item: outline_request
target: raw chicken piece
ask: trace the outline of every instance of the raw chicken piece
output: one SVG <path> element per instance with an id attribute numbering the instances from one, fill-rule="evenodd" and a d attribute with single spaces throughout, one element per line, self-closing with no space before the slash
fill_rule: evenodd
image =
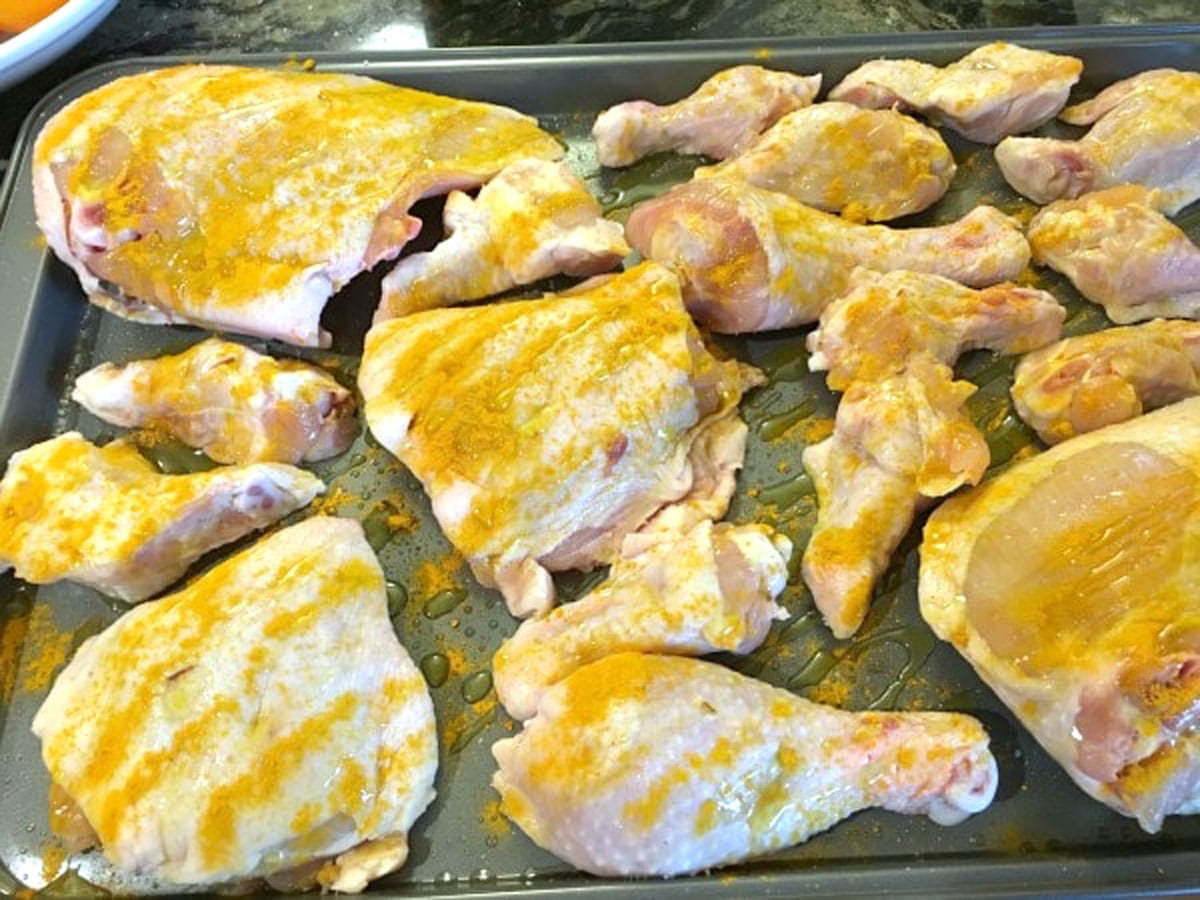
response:
<path id="1" fill-rule="evenodd" d="M 201 451 L 217 462 L 230 463 L 315 461 L 338 455 L 347 449 L 358 432 L 353 395 L 318 367 L 294 360 L 277 360 L 232 342 L 210 338 L 179 354 L 117 365 L 104 363 L 77 378 L 71 398 L 104 421 L 124 427 L 146 427 L 164 432 Z"/>
<path id="2" fill-rule="evenodd" d="M 419 311 L 478 299 L 558 274 L 577 276 L 593 275 L 612 269 L 630 251 L 619 223 L 603 219 L 602 210 L 580 179 L 563 164 L 531 159 L 509 165 L 481 189 L 476 199 L 456 190 L 448 196 L 444 213 L 445 229 L 449 237 L 431 251 L 404 257 L 382 283 L 383 294 L 375 322 Z"/>
<path id="3" fill-rule="evenodd" d="M 772 619 L 786 618 L 786 610 L 773 602 L 786 585 L 791 541 L 762 525 L 715 525 L 705 520 L 688 532 L 663 541 L 634 558 L 618 556 L 606 581 L 581 600 L 556 609 L 543 618 L 524 622 L 494 656 L 493 670 L 497 695 L 511 717 L 524 720 L 534 715 L 545 691 L 585 664 L 625 650 L 698 656 L 719 651 L 742 654 L 751 652 L 765 639 Z"/>
<path id="4" fill-rule="evenodd" d="M 1200 694 L 1200 398 L 1193 398 L 1131 421 L 1079 436 L 1015 465 L 982 486 L 945 502 L 928 520 L 921 549 L 919 596 L 921 613 L 939 637 L 952 643 L 1081 789 L 1154 833 L 1167 815 L 1200 812 L 1200 737 L 1196 731 Z"/>
<path id="5" fill-rule="evenodd" d="M 606 110 L 599 115 L 592 129 L 600 165 L 612 167 L 628 166 L 648 155 L 671 150 L 723 159 L 737 154 L 786 113 L 812 103 L 820 88 L 821 75 L 805 76 L 743 64 L 721 71 L 709 78 L 691 95 L 669 106 L 660 106 L 644 100 L 621 103 Z"/>
<path id="6" fill-rule="evenodd" d="M 1115 328 L 1087 335 L 1071 337 L 1026 356 L 1017 367 L 1012 390 L 1014 404 L 1022 419 L 1036 430 L 1045 443 L 1054 444 L 1083 433 L 1139 416 L 1144 412 L 1200 394 L 1200 322 L 1154 320 L 1143 325 Z"/>
<path id="7" fill-rule="evenodd" d="M 1087 299 L 1102 305 L 1110 319 L 1122 325 L 1159 316 L 1200 318 L 1200 250 L 1181 229 L 1154 208 L 1162 194 L 1133 184 L 1083 195 L 1079 200 L 1059 200 L 1039 212 L 1029 224 L 1028 235 L 1035 261 L 1064 273 Z"/>
<path id="8" fill-rule="evenodd" d="M 432 705 L 424 680 L 395 636 L 388 618 L 384 576 L 357 522 L 316 516 L 270 536 L 212 569 L 179 592 L 136 608 L 82 646 L 55 683 L 33 722 L 50 775 L 82 809 L 109 859 L 119 868 L 180 884 L 210 885 L 250 876 L 267 876 L 304 866 L 306 878 L 334 891 L 361 891 L 368 881 L 401 867 L 407 856 L 406 832 L 432 799 L 438 749 Z"/>
<path id="9" fill-rule="evenodd" d="M 954 381 L 951 368 L 919 355 L 902 372 L 876 382 L 855 382 L 847 389 L 838 408 L 833 436 L 805 449 L 801 459 L 817 490 L 818 518 L 802 560 L 802 574 L 832 634 L 841 639 L 853 635 L 866 617 L 873 587 L 919 510 L 931 500 L 948 494 L 965 484 L 977 484 L 991 460 L 985 440 L 960 408 L 976 388 L 966 381 Z"/>
<path id="10" fill-rule="evenodd" d="M 965 350 L 985 348 L 1005 353 L 1026 353 L 1057 339 L 1066 312 L 1050 293 L 1004 282 L 978 291 L 937 276 L 901 270 L 885 274 L 861 269 L 853 274 L 851 291 L 827 306 L 821 315 L 819 327 L 806 336 L 811 371 L 828 370 L 827 383 L 832 390 L 843 391 L 856 381 L 879 379 L 902 371 L 915 355 L 926 355 L 951 366 Z"/>
<path id="11" fill-rule="evenodd" d="M 467 559 L 481 584 L 499 587 L 515 615 L 541 614 L 555 602 L 549 572 L 590 567 L 613 559 L 623 539 L 670 503 L 686 505 L 681 530 L 689 529 L 695 514 L 721 516 L 733 490 L 732 472 L 742 465 L 746 428 L 736 414 L 742 391 L 762 380 L 759 372 L 732 361 L 720 362 L 709 353 L 682 304 L 678 281 L 661 267 L 648 263 L 565 294 L 475 308 L 434 310 L 378 323 L 368 333 L 359 378 L 370 431 L 420 479 L 431 498 L 433 513 L 450 541 Z"/>
<path id="12" fill-rule="evenodd" d="M 874 109 L 895 107 L 917 111 L 979 143 L 995 143 L 1006 136 L 1028 131 L 1053 118 L 1064 107 L 1071 87 L 1077 82 L 1084 66 L 1079 59 L 997 42 L 979 47 L 956 62 L 941 68 L 914 60 L 875 60 L 858 67 L 831 91 L 828 98 Z"/>
<path id="13" fill-rule="evenodd" d="M 1160 190 L 1158 208 L 1172 214 L 1200 197 L 1200 73 L 1163 69 L 1146 72 L 1110 86 L 1091 101 L 1066 109 L 1060 117 L 1073 124 L 1097 124 L 1079 141 L 1038 138 L 1010 138 L 998 144 L 994 156 L 1006 180 L 1016 191 L 1041 204 L 1131 182 Z"/>
<path id="14" fill-rule="evenodd" d="M 980 206 L 955 223 L 938 227 L 895 230 L 886 227 L 857 225 L 811 208 L 784 195 L 731 180 L 713 178 L 691 181 L 635 208 L 627 224 L 627 235 L 638 252 L 676 271 L 684 283 L 684 299 L 696 319 L 716 332 L 737 333 L 771 330 L 815 321 L 829 302 L 849 290 L 852 272 L 858 266 L 884 271 L 904 268 L 936 274 L 976 287 L 1015 277 L 1029 261 L 1030 249 L 1017 223 L 992 207 Z"/>
<path id="15" fill-rule="evenodd" d="M 274 463 L 222 468 L 189 475 L 162 475 L 133 446 L 117 440 L 99 449 L 73 431 L 13 454 L 0 485 L 0 571 L 14 568 L 17 576 L 38 585 L 68 578 L 129 602 L 141 601 L 177 580 L 202 554 L 272 523 L 309 503 L 325 487 L 317 477 L 292 466 Z"/>
<path id="16" fill-rule="evenodd" d="M 880 807 L 894 812 L 926 815 L 939 824 L 954 825 L 989 806 L 998 780 L 986 733 L 976 720 L 957 713 L 846 712 L 814 703 L 708 662 L 678 657 L 622 653 L 581 668 L 544 694 L 537 714 L 516 737 L 498 741 L 492 748 L 500 767 L 492 782 L 501 796 L 501 810 L 536 843 L 584 871 L 600 875 L 675 876 L 723 865 L 802 842 L 863 808 Z"/>
<path id="17" fill-rule="evenodd" d="M 45 125 L 35 147 L 33 180 L 38 222 L 54 252 L 74 269 L 91 301 L 123 317 L 156 324 L 181 322 L 276 339 L 303 346 L 328 346 L 331 337 L 318 324 L 326 299 L 357 274 L 396 256 L 421 226 L 407 209 L 422 197 L 480 184 L 518 158 L 560 158 L 563 149 L 530 118 L 501 107 L 437 96 L 351 75 L 194 65 L 152 71 L 115 80 L 68 105 Z"/>
<path id="18" fill-rule="evenodd" d="M 956 171 L 953 157 L 937 131 L 893 110 L 865 110 L 846 103 L 828 102 L 797 110 L 783 117 L 743 153 L 717 166 L 697 169 L 696 177 L 719 176 L 743 180 L 762 188 L 780 192 L 818 209 L 839 213 L 853 221 L 884 221 L 924 210 L 943 197 Z"/>

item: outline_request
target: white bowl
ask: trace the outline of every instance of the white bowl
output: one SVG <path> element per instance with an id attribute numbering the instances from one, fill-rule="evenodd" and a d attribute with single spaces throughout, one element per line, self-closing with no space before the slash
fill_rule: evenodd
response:
<path id="1" fill-rule="evenodd" d="M 29 28 L 0 43 L 0 90 L 5 88 L 51 62 L 73 47 L 99 24 L 115 6 L 118 0 L 69 0 L 66 4 Z"/>

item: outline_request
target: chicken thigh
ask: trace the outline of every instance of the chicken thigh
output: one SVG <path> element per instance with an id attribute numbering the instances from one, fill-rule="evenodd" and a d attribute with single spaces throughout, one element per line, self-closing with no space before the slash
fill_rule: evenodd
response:
<path id="1" fill-rule="evenodd" d="M 532 159 L 510 164 L 482 188 L 475 199 L 457 190 L 448 196 L 443 216 L 447 238 L 431 251 L 404 257 L 382 283 L 382 299 L 374 321 L 478 299 L 558 274 L 586 277 L 611 269 L 630 251 L 619 223 L 603 219 L 602 210 L 580 179 L 563 164 Z"/>
<path id="2" fill-rule="evenodd" d="M 68 578 L 129 602 L 141 601 L 177 580 L 202 554 L 272 523 L 307 504 L 325 488 L 318 478 L 300 469 L 275 462 L 224 468 L 188 475 L 161 475 L 133 446 L 117 441 L 98 449 L 74 431 L 13 454 L 0 485 L 0 572 L 12 567 L 18 577 L 38 585 Z"/>
<path id="3" fill-rule="evenodd" d="M 697 169 L 696 177 L 718 176 L 742 180 L 765 189 L 781 192 L 812 207 L 837 213 L 853 221 L 884 221 L 924 210 L 944 195 L 956 171 L 953 157 L 938 132 L 894 110 L 865 110 L 846 103 L 828 102 L 796 110 L 783 117 L 744 152 L 719 165 Z"/>
<path id="4" fill-rule="evenodd" d="M 1195 395 L 1200 394 L 1200 322 L 1157 320 L 1137 326 L 1121 327 L 1069 338 L 1025 356 L 1017 367 L 1011 392 L 1015 406 L 1022 419 L 1048 444 L 1054 444 Z"/>
<path id="5" fill-rule="evenodd" d="M 432 705 L 424 680 L 395 636 L 388 618 L 384 576 L 357 522 L 317 516 L 272 535 L 214 568 L 179 592 L 136 608 L 82 646 L 57 680 L 32 723 L 52 778 L 81 809 L 111 862 L 123 870 L 159 878 L 173 884 L 208 885 L 302 868 L 326 889 L 354 892 L 405 863 L 408 830 L 432 799 L 438 749 Z"/>
<path id="6" fill-rule="evenodd" d="M 275 68 L 186 65 L 119 78 L 69 104 L 44 126 L 35 145 L 33 181 L 38 223 L 54 253 L 75 270 L 89 299 L 119 316 L 155 324 L 183 322 L 310 346 L 327 346 L 331 337 L 319 327 L 320 314 L 328 298 L 357 274 L 396 256 L 421 226 L 407 209 L 421 197 L 482 184 L 509 163 L 527 157 L 559 159 L 563 148 L 531 119 L 505 108 L 427 94 L 352 75 L 298 72 Z"/>
<path id="7" fill-rule="evenodd" d="M 484 585 L 499 587 L 516 616 L 546 612 L 555 600 L 549 572 L 590 567 L 613 559 L 623 539 L 668 505 L 681 502 L 704 515 L 721 516 L 733 490 L 733 473 L 742 463 L 746 430 L 736 411 L 743 390 L 761 381 L 761 374 L 734 361 L 720 362 L 710 354 L 683 306 L 676 277 L 655 264 L 649 263 L 558 296 L 472 308 L 433 310 L 376 324 L 368 334 L 359 377 L 369 429 L 423 482 L 440 526 Z"/>
<path id="8" fill-rule="evenodd" d="M 827 383 L 832 390 L 843 391 L 856 381 L 877 379 L 900 372 L 915 355 L 925 355 L 951 366 L 965 350 L 985 348 L 1004 353 L 1025 353 L 1057 340 L 1066 312 L 1050 293 L 1005 283 L 976 291 L 939 276 L 900 270 L 884 274 L 862 269 L 853 274 L 851 291 L 828 305 L 821 314 L 819 327 L 806 336 L 810 371 L 828 370 Z"/>
<path id="9" fill-rule="evenodd" d="M 721 866 L 802 842 L 862 809 L 877 807 L 900 813 L 923 814 L 942 825 L 956 824 L 991 804 L 998 776 L 985 731 L 975 719 L 956 713 L 847 712 L 814 703 L 711 663 L 679 657 L 625 653 L 606 657 L 578 670 L 544 694 L 537 714 L 518 735 L 492 746 L 500 768 L 493 780 L 503 811 L 537 844 L 584 871 L 599 875 L 669 877 Z"/>
<path id="10" fill-rule="evenodd" d="M 1145 72 L 1110 86 L 1092 100 L 1064 110 L 1061 118 L 1075 125 L 1096 124 L 1078 142 L 1046 138 L 1008 138 L 995 149 L 995 159 L 1008 183 L 1023 195 L 1042 205 L 1061 198 L 1074 198 L 1091 191 L 1130 183 L 1160 190 L 1158 208 L 1172 214 L 1200 197 L 1200 73 L 1162 69 Z"/>
<path id="11" fill-rule="evenodd" d="M 854 635 L 866 616 L 874 586 L 918 512 L 927 502 L 979 481 L 991 460 L 983 437 L 961 409 L 975 388 L 966 381 L 955 381 L 950 367 L 918 355 L 899 373 L 874 382 L 854 382 L 845 393 L 838 408 L 832 436 L 803 450 L 802 461 L 816 488 L 818 503 L 817 520 L 802 560 L 802 574 L 827 625 L 838 639 Z"/>
<path id="12" fill-rule="evenodd" d="M 1200 318 L 1200 250 L 1179 227 L 1154 208 L 1162 194 L 1133 184 L 1087 194 L 1076 200 L 1059 200 L 1039 212 L 1029 224 L 1028 235 L 1035 261 L 1065 274 L 1086 298 L 1103 306 L 1107 315 L 1120 325 L 1161 316 Z"/>
<path id="13" fill-rule="evenodd" d="M 737 154 L 786 113 L 811 103 L 820 89 L 821 75 L 805 76 L 743 64 L 716 73 L 689 96 L 671 105 L 661 106 L 645 101 L 630 101 L 611 107 L 599 115 L 592 129 L 600 165 L 612 167 L 628 166 L 649 155 L 672 150 L 723 159 Z"/>
<path id="14" fill-rule="evenodd" d="M 995 143 L 1007 135 L 1028 131 L 1053 118 L 1064 107 L 1071 87 L 1077 82 L 1084 66 L 1079 59 L 997 42 L 977 48 L 956 62 L 942 68 L 914 60 L 871 60 L 855 70 L 830 91 L 829 98 L 873 109 L 894 108 L 917 111 L 979 143 Z"/>
<path id="15" fill-rule="evenodd" d="M 1014 466 L 982 486 L 945 502 L 928 520 L 921 549 L 919 596 L 921 613 L 940 638 L 950 641 L 1082 790 L 1155 833 L 1167 815 L 1200 812 L 1200 584 L 1200 398 L 1192 398 L 1139 418 L 1071 439 Z"/>
<path id="16" fill-rule="evenodd" d="M 716 332 L 739 333 L 771 330 L 813 322 L 829 302 L 848 291 L 854 269 L 859 266 L 881 271 L 908 269 L 941 275 L 971 286 L 982 286 L 1015 277 L 1028 263 L 1030 250 L 1017 222 L 992 207 L 979 207 L 955 223 L 938 227 L 897 230 L 853 224 L 779 194 L 730 179 L 695 179 L 635 208 L 626 226 L 630 243 L 643 255 L 677 272 L 684 284 L 684 298 L 693 317 Z"/>
<path id="17" fill-rule="evenodd" d="M 358 432 L 353 395 L 318 367 L 294 360 L 277 360 L 236 343 L 210 338 L 179 354 L 117 365 L 105 362 L 78 377 L 71 398 L 104 421 L 124 427 L 145 427 L 163 432 L 223 463 L 318 461 L 345 452 Z"/>
<path id="18" fill-rule="evenodd" d="M 497 695 L 511 717 L 524 720 L 534 715 L 544 692 L 583 665 L 624 650 L 698 656 L 714 652 L 749 653 L 765 639 L 772 620 L 786 617 L 786 610 L 773 602 L 786 585 L 791 542 L 762 525 L 716 525 L 704 520 L 687 533 L 662 541 L 635 557 L 618 556 L 606 581 L 581 600 L 556 609 L 544 617 L 524 622 L 496 653 L 492 665 Z"/>

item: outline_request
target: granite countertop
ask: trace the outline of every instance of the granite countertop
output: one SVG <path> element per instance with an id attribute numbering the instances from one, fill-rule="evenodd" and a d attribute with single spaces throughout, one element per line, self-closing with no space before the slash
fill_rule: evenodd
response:
<path id="1" fill-rule="evenodd" d="M 280 51 L 301 53 L 317 51 L 398 50 L 418 48 L 741 37 L 770 37 L 1025 26 L 1196 21 L 1198 8 L 1192 0 L 1145 0 L 1135 5 L 1122 0 L 773 0 L 508 0 L 217 0 L 122 0 L 114 11 L 83 43 L 58 62 L 0 94 L 0 161 L 7 157 L 22 119 L 38 99 L 63 79 L 100 63 L 129 56 L 212 51 Z"/>

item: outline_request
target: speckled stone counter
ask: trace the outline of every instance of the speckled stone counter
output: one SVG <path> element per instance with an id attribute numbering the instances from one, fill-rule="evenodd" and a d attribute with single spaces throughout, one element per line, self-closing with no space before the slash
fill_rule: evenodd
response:
<path id="1" fill-rule="evenodd" d="M 1001 0 L 669 0 L 519 0 L 515 2 L 430 0 L 123 0 L 104 23 L 65 58 L 0 95 L 0 154 L 6 157 L 21 121 L 38 98 L 64 79 L 97 63 L 137 55 L 218 51 L 402 50 L 411 48 L 486 45 L 540 44 L 740 37 L 772 37 L 1000 27 L 1118 23 L 1183 22 L 1200 20 L 1200 2 L 1193 0 Z"/>

